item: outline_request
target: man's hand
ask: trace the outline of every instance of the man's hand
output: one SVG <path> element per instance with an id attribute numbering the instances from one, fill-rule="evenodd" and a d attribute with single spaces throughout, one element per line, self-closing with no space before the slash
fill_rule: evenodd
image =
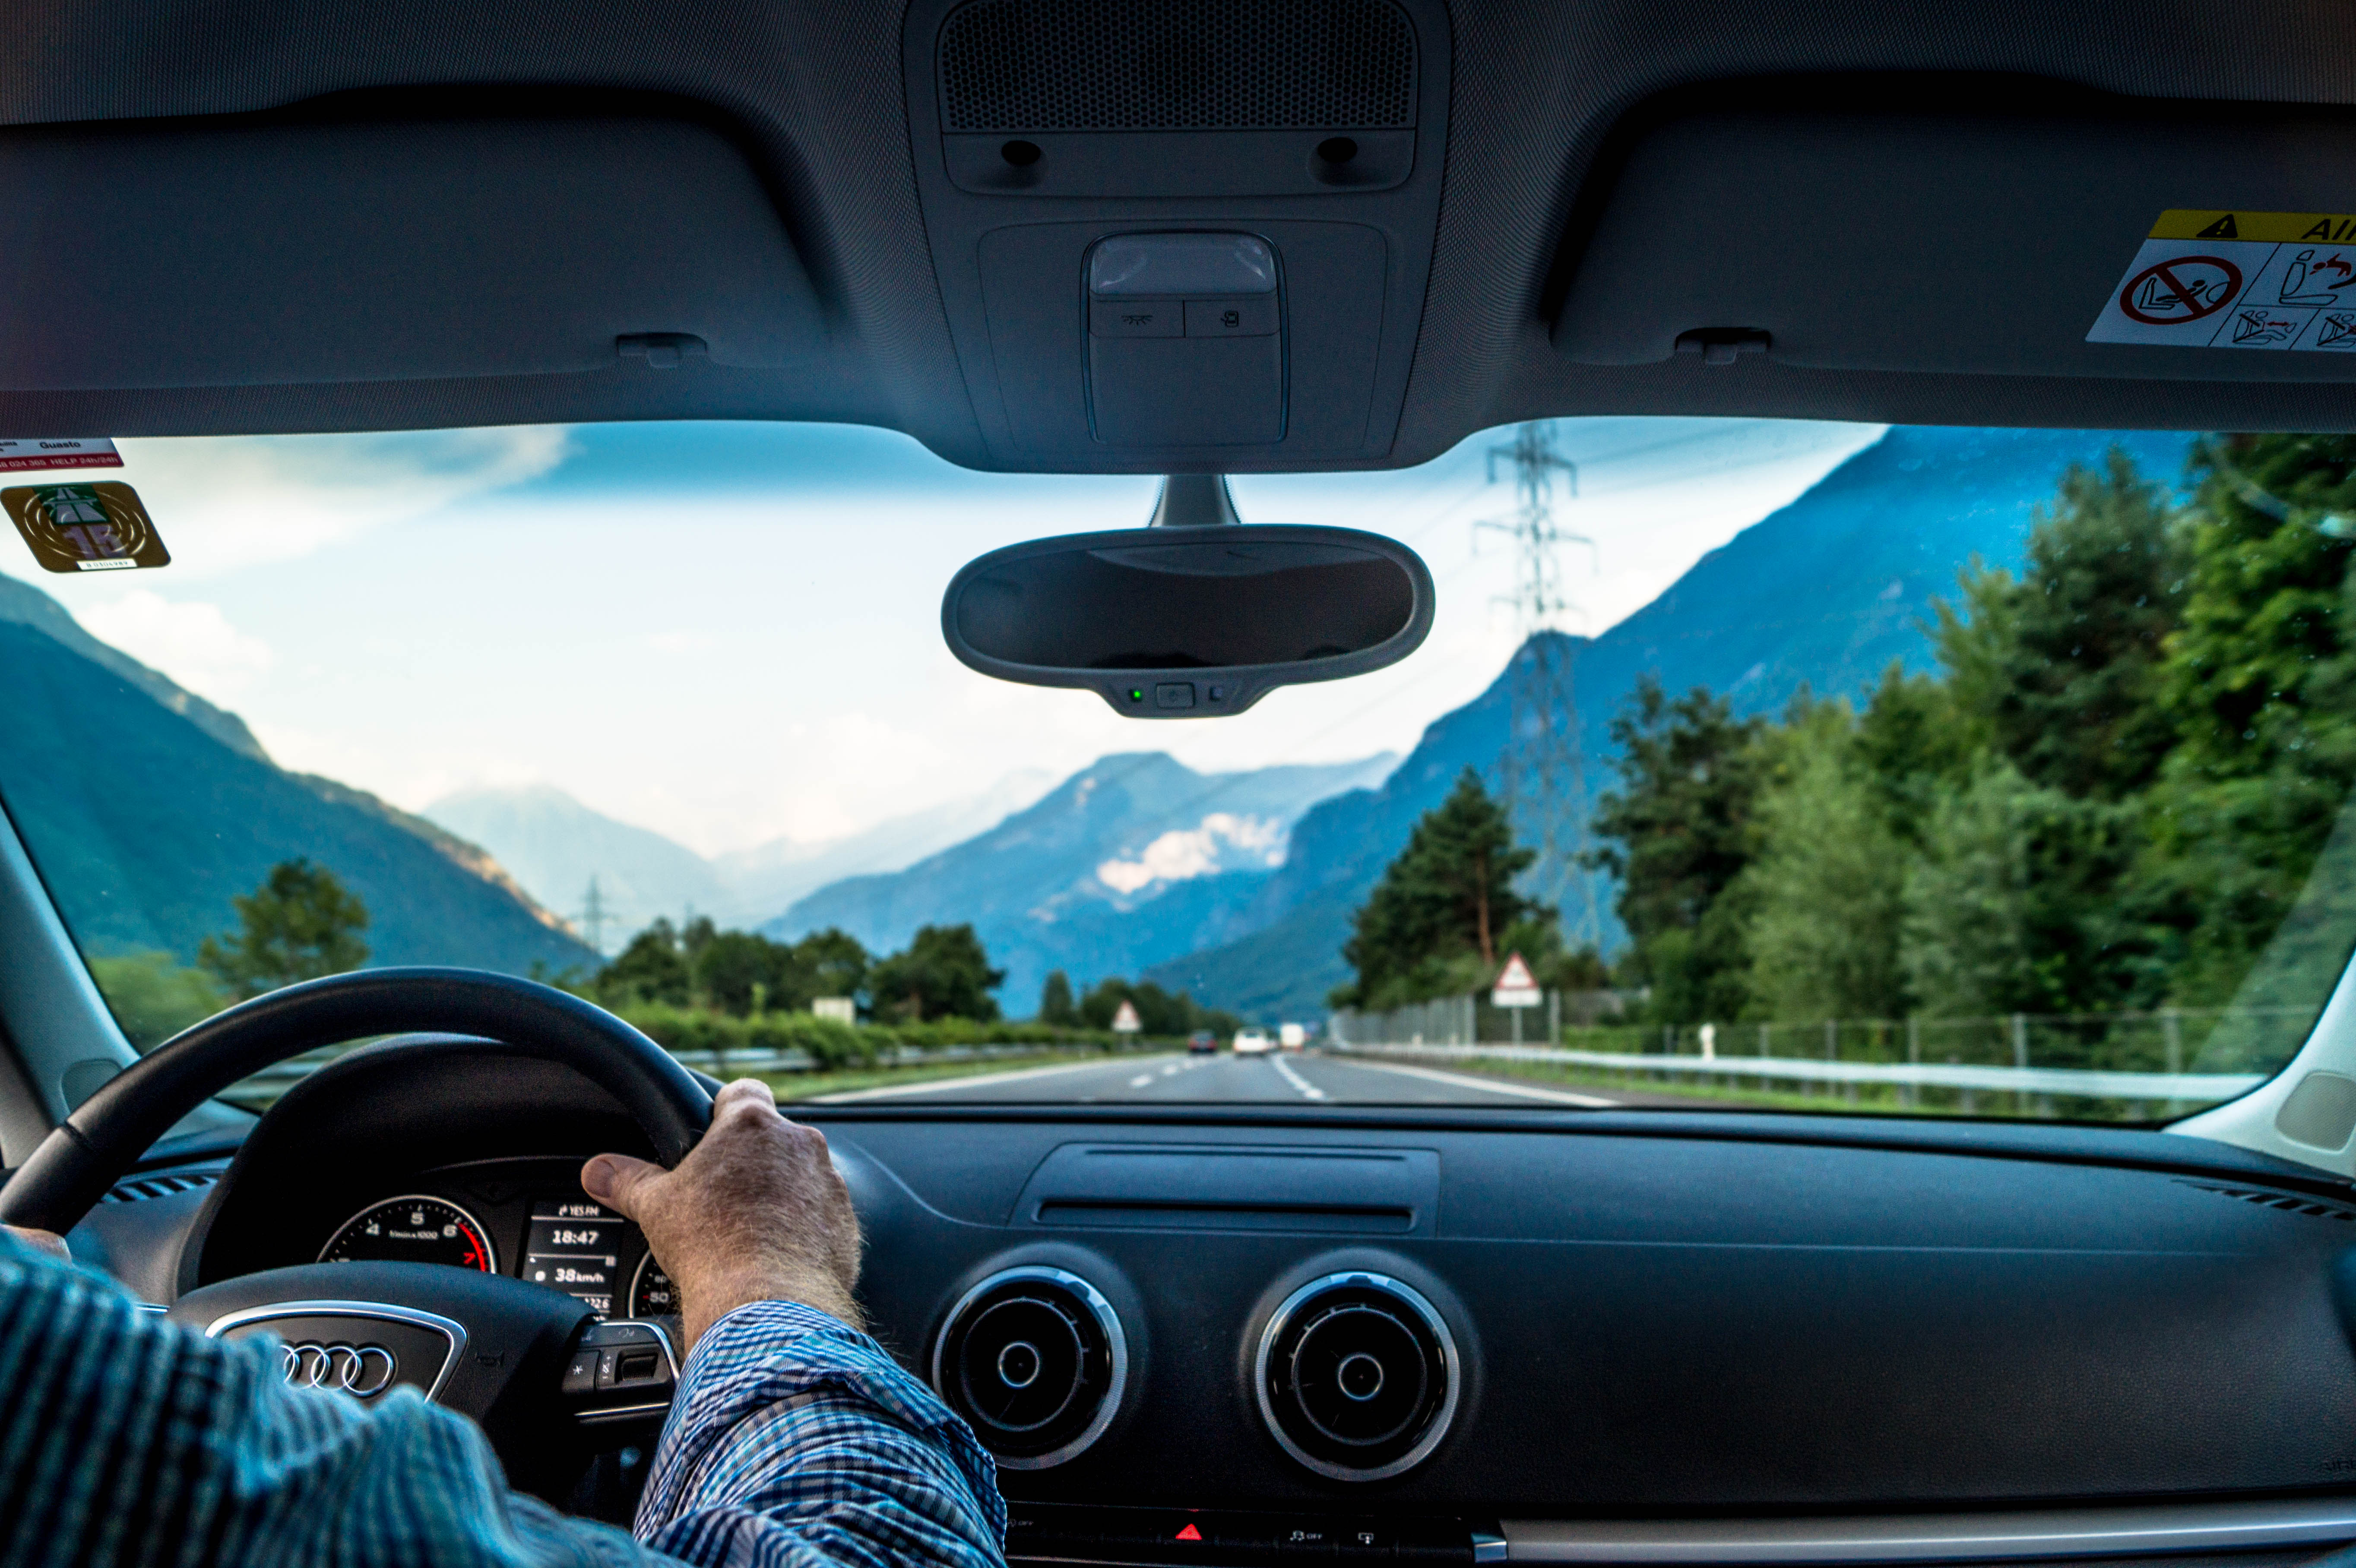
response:
<path id="1" fill-rule="evenodd" d="M 783 1118 L 766 1084 L 744 1078 L 728 1084 L 716 1095 L 710 1129 L 674 1171 L 622 1155 L 602 1154 L 585 1164 L 581 1180 L 587 1194 L 639 1223 L 656 1257 L 679 1290 L 688 1350 L 716 1320 L 738 1306 L 763 1300 L 792 1300 L 829 1312 L 856 1328 L 864 1326 L 853 1293 L 860 1265 L 861 1240 L 857 1217 L 820 1132 Z"/>
<path id="2" fill-rule="evenodd" d="M 72 1261 L 69 1244 L 62 1236 L 46 1230 L 12 1226 L 0 1226 L 8 1234 L 18 1242 L 66 1262 Z"/>

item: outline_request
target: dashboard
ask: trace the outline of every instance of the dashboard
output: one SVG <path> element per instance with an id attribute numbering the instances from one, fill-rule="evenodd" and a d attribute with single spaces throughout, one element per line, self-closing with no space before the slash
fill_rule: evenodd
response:
<path id="1" fill-rule="evenodd" d="M 2356 1539 L 2356 1193 L 2329 1179 L 2197 1140 L 2085 1128 L 1671 1113 L 1530 1113 L 1402 1109 L 816 1106 L 869 1239 L 861 1292 L 879 1339 L 961 1412 L 1000 1459 L 1017 1558 L 1117 1563 L 1352 1561 L 1797 1562 L 2278 1552 Z M 587 1201 L 573 1182 L 587 1155 L 643 1150 L 631 1125 L 584 1080 L 474 1041 L 355 1052 L 291 1091 L 209 1189 L 101 1207 L 85 1228 L 123 1276 L 195 1285 L 331 1254 L 433 1258 L 562 1287 L 604 1315 L 663 1317 L 666 1285 L 633 1225 Z"/>

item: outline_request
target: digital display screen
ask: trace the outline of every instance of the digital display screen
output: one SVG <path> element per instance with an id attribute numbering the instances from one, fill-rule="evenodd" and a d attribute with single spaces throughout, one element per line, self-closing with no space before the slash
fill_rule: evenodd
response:
<path id="1" fill-rule="evenodd" d="M 613 1316 L 616 1293 L 621 1287 L 623 1242 L 630 1221 L 597 1204 L 584 1200 L 541 1200 L 533 1204 L 527 1234 L 521 1278 L 571 1294 L 601 1316 Z"/>

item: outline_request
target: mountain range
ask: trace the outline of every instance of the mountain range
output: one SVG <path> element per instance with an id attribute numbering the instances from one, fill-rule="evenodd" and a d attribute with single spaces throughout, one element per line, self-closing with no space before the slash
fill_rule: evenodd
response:
<path id="1" fill-rule="evenodd" d="M 921 924 L 970 923 L 1007 976 L 1001 997 L 1010 1014 L 1027 1014 L 1048 972 L 1063 968 L 1079 987 L 1108 975 L 1131 975 L 1160 958 L 1224 939 L 1285 859 L 1293 823 L 1322 798 L 1379 783 L 1398 762 L 1395 752 L 1337 764 L 1281 766 L 1220 774 L 1198 774 L 1162 752 L 1108 755 L 1066 779 L 1041 800 L 981 834 L 894 874 L 857 877 L 819 889 L 761 929 L 786 940 L 832 925 L 847 930 L 875 952 L 899 947 Z"/>
<path id="2" fill-rule="evenodd" d="M 237 927 L 231 899 L 257 888 L 274 863 L 300 857 L 329 868 L 362 900 L 371 918 L 364 935 L 375 962 L 462 964 L 522 972 L 585 967 L 594 956 L 478 847 L 356 788 L 277 767 L 241 720 L 85 634 L 56 603 L 32 586 L 0 576 L 0 796 L 80 945 L 97 955 L 160 951 L 189 963 L 202 939 Z"/>
<path id="3" fill-rule="evenodd" d="M 551 784 L 474 788 L 448 795 L 425 807 L 424 816 L 466 839 L 487 846 L 526 886 L 572 916 L 577 928 L 609 953 L 659 915 L 680 922 L 691 913 L 709 915 L 723 927 L 743 927 L 771 918 L 808 892 L 845 877 L 896 870 L 985 830 L 1038 799 L 1055 780 L 1044 770 L 1021 770 L 974 795 L 891 819 L 843 837 L 814 844 L 782 839 L 708 859 L 658 833 L 601 814 Z M 590 933 L 584 918 L 591 879 L 597 882 L 602 930 Z"/>

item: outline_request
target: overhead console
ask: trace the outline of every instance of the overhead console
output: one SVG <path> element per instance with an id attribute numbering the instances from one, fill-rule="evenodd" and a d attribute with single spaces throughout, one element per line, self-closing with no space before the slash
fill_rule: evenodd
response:
<path id="1" fill-rule="evenodd" d="M 1385 455 L 1398 426 L 1437 220 L 1448 96 L 1448 29 L 1438 0 L 917 0 L 904 30 L 910 123 L 928 238 L 964 379 L 992 457 L 1004 466 L 1162 473 L 1337 464 Z"/>
<path id="2" fill-rule="evenodd" d="M 2356 232 L 2343 172 L 2356 154 L 2356 118 L 2328 112 L 2127 100 L 1995 79 L 1968 82 L 1878 78 L 1722 85 L 1651 104 L 1618 129 L 1616 149 L 1567 240 L 1566 290 L 1552 331 L 1557 350 L 1582 366 L 1638 368 L 1688 355 L 1739 378 L 1746 366 L 2051 377 L 2327 382 L 2356 380 Z"/>

